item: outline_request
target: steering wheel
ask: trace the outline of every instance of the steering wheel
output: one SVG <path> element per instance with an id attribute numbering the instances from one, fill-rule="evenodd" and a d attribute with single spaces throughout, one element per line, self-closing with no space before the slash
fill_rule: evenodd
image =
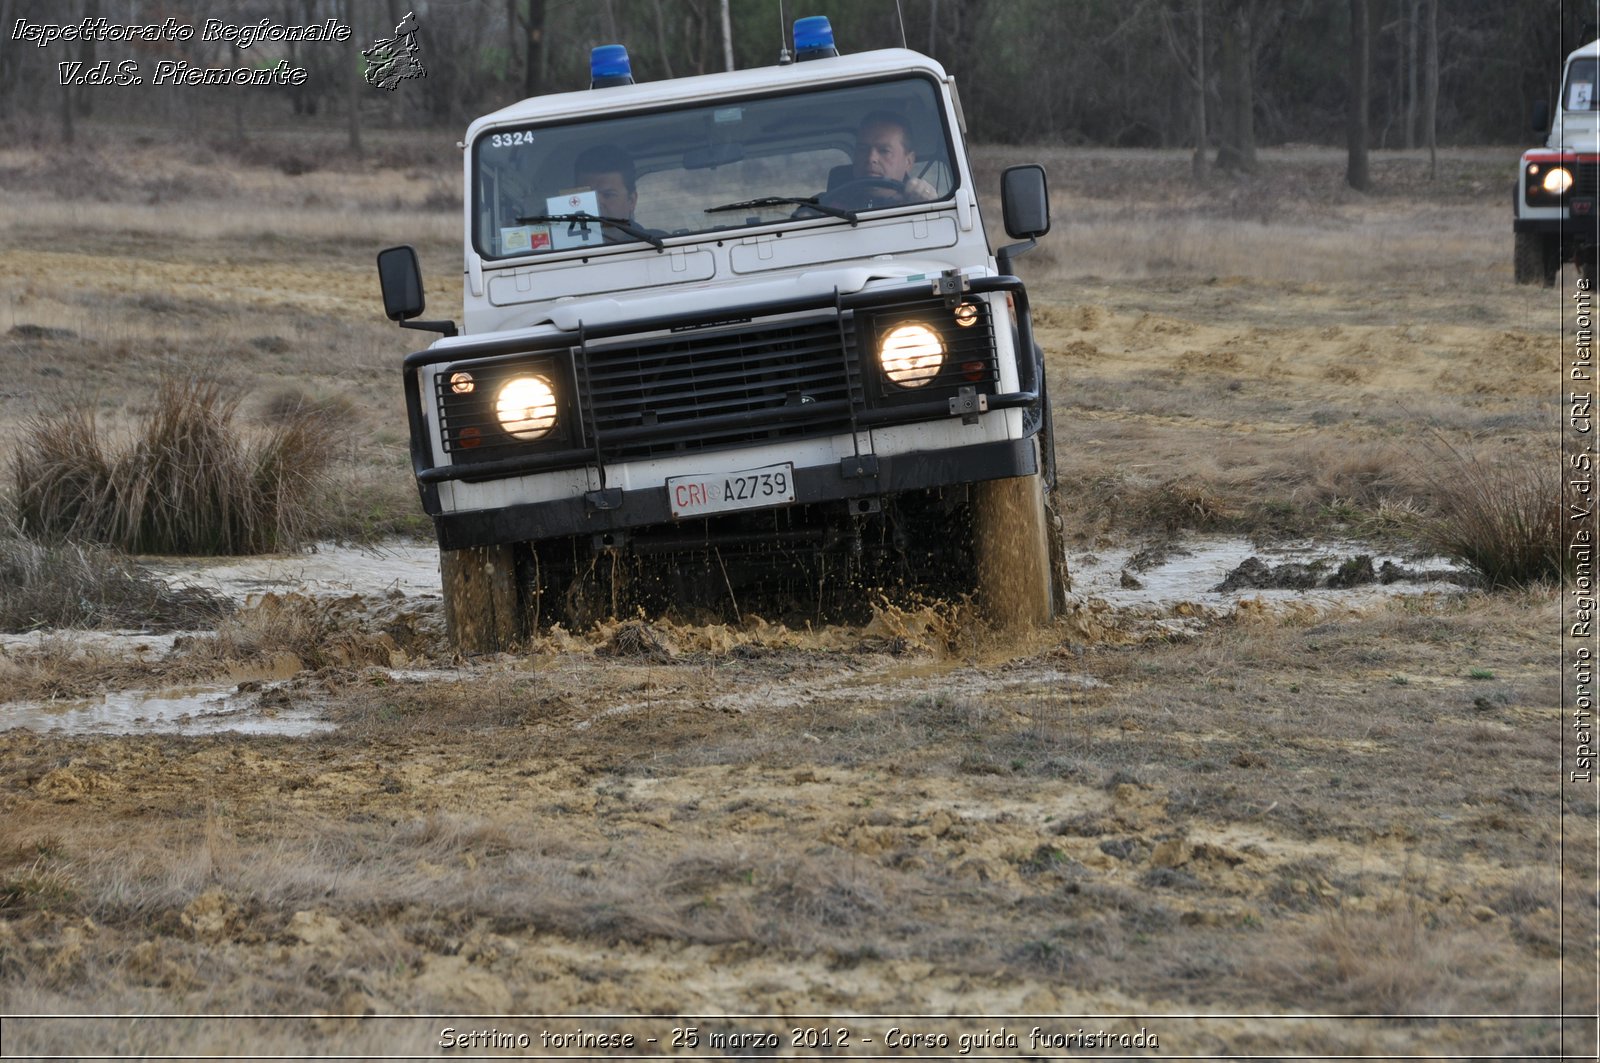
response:
<path id="1" fill-rule="evenodd" d="M 860 210 L 881 206 L 897 205 L 905 202 L 904 182 L 884 177 L 870 176 L 853 179 L 837 186 L 821 195 L 818 202 L 841 209 Z M 874 190 L 886 190 L 893 194 L 888 197 L 874 196 Z"/>

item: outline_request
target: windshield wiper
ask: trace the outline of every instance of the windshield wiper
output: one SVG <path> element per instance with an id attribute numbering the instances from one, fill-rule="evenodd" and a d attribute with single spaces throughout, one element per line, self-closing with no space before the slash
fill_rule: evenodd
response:
<path id="1" fill-rule="evenodd" d="M 627 219 L 581 213 L 521 216 L 517 218 L 517 224 L 522 225 L 538 223 L 584 223 L 595 221 L 611 226 L 639 240 L 649 243 L 657 249 L 664 250 L 664 241 L 658 236 Z"/>
<path id="2" fill-rule="evenodd" d="M 767 196 L 705 209 L 704 213 L 714 213 L 745 209 L 792 205 L 809 207 L 829 216 L 840 218 L 849 221 L 853 227 L 858 223 L 858 216 L 856 212 L 820 203 L 817 196 L 807 197 L 791 197 Z"/>

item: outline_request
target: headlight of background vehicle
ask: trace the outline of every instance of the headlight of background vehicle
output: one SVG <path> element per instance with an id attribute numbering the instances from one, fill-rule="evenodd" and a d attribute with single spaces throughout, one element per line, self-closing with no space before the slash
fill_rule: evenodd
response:
<path id="1" fill-rule="evenodd" d="M 549 379 L 540 374 L 525 374 L 516 376 L 501 385 L 496 395 L 495 412 L 500 425 L 510 435 L 522 441 L 532 441 L 544 438 L 556 427 L 558 408 L 554 387 Z"/>
<path id="2" fill-rule="evenodd" d="M 906 324 L 894 328 L 883 337 L 879 352 L 880 362 L 886 377 L 897 386 L 911 388 L 925 386 L 938 375 L 944 360 L 945 348 L 938 334 L 928 327 L 918 324 Z"/>
<path id="3" fill-rule="evenodd" d="M 1560 204 L 1573 183 L 1573 174 L 1571 166 L 1546 162 L 1527 163 L 1525 176 L 1526 202 L 1533 206 L 1552 206 Z"/>

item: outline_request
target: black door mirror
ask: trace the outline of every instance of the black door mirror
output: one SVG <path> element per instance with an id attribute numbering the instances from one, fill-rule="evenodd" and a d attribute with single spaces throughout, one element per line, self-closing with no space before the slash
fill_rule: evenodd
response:
<path id="1" fill-rule="evenodd" d="M 1548 100 L 1540 100 L 1535 102 L 1532 113 L 1532 128 L 1534 132 L 1544 133 L 1548 130 L 1550 123 L 1550 106 Z"/>
<path id="2" fill-rule="evenodd" d="M 1050 228 L 1048 196 L 1044 168 L 1036 164 L 1027 164 L 1008 168 L 1003 172 L 1001 180 L 1002 207 L 1005 230 L 1011 238 L 1024 240 L 1035 239 L 1048 233 Z"/>
<path id="3" fill-rule="evenodd" d="M 386 316 L 398 323 L 420 316 L 426 308 L 418 259 L 414 248 L 408 244 L 384 249 L 376 256 Z"/>

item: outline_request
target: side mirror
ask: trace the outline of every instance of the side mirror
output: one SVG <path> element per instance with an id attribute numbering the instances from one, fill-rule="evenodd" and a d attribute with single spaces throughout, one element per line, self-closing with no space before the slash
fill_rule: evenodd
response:
<path id="1" fill-rule="evenodd" d="M 406 244 L 383 250 L 376 256 L 386 316 L 399 323 L 420 316 L 426 308 L 419 263 L 414 247 Z"/>
<path id="2" fill-rule="evenodd" d="M 1546 100 L 1538 100 L 1533 104 L 1532 119 L 1532 131 L 1542 134 L 1548 130 L 1550 123 L 1550 103 Z"/>
<path id="3" fill-rule="evenodd" d="M 1003 173 L 1001 179 L 1002 213 L 1007 234 L 1014 239 L 1031 240 L 1047 234 L 1050 228 L 1048 195 L 1044 169 L 1036 163 L 1009 167 Z"/>
<path id="4" fill-rule="evenodd" d="M 450 321 L 412 321 L 426 309 L 419 262 L 414 248 L 408 244 L 384 249 L 376 256 L 386 316 L 404 328 L 436 332 L 448 337 L 458 335 L 456 325 Z"/>

